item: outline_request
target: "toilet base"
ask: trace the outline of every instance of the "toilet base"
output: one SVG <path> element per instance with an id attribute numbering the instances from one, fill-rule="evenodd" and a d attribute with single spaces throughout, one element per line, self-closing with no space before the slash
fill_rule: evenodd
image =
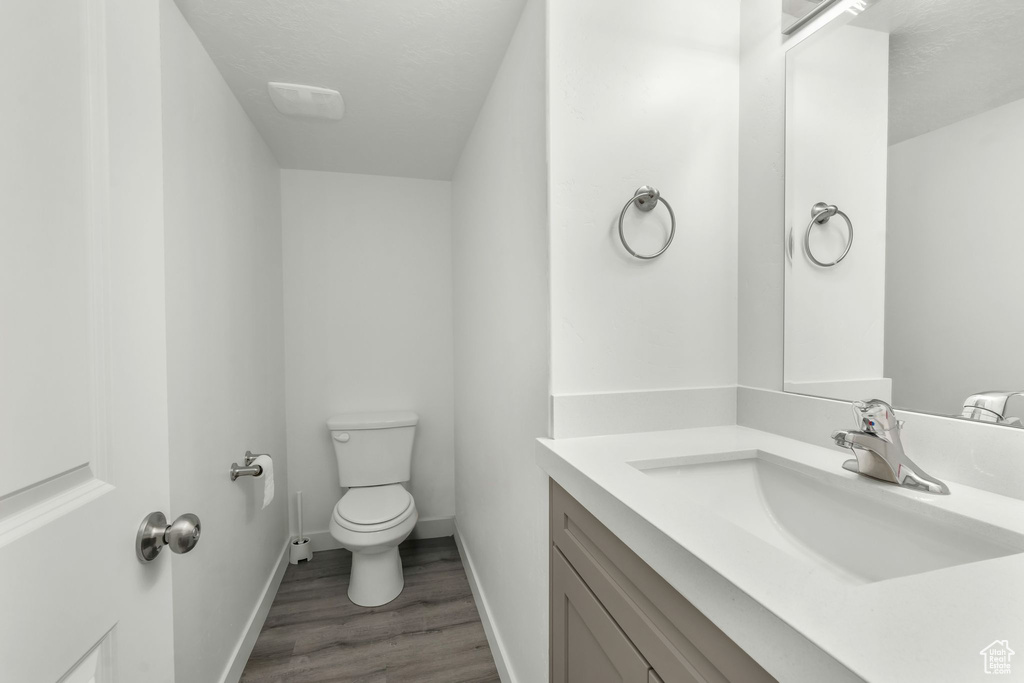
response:
<path id="1" fill-rule="evenodd" d="M 404 588 L 404 577 L 402 563 L 397 546 L 385 549 L 381 552 L 369 553 L 362 551 L 353 552 L 352 566 L 348 592 L 348 597 L 354 604 L 365 607 L 374 607 L 386 604 L 397 598 Z"/>
<path id="2" fill-rule="evenodd" d="M 349 598 L 356 605 L 367 607 L 376 607 L 392 601 L 401 593 L 404 587 L 403 569 L 399 552 L 399 544 L 411 535 L 418 520 L 418 514 L 414 505 L 401 522 L 382 530 L 370 524 L 365 528 L 374 530 L 356 531 L 339 523 L 336 509 L 329 526 L 330 533 L 342 546 L 352 552 L 352 566 L 348 591 Z"/>

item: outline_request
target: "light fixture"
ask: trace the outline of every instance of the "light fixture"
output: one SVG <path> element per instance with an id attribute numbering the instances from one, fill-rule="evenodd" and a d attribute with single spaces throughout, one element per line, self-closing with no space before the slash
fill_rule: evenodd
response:
<path id="1" fill-rule="evenodd" d="M 285 115 L 330 120 L 339 120 L 343 117 L 345 109 L 344 102 L 339 92 L 335 90 L 314 86 L 277 82 L 268 82 L 268 90 L 271 100 L 278 111 Z"/>

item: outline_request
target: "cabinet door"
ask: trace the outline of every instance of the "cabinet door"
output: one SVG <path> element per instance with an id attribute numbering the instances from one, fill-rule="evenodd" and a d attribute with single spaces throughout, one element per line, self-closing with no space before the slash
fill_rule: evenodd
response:
<path id="1" fill-rule="evenodd" d="M 552 561 L 552 683 L 648 683 L 650 667 L 560 553 L 555 550 Z"/>

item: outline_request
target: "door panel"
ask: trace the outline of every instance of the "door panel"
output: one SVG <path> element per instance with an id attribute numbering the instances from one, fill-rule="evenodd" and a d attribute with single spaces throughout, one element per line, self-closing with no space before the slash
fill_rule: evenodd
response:
<path id="1" fill-rule="evenodd" d="M 159 27 L 156 0 L 54 0 L 46 2 L 1 1 L 0 78 L 4 84 L 0 114 L 0 397 L 0 651 L 4 681 L 173 681 L 169 558 L 144 566 L 135 559 L 133 541 L 144 514 L 168 507 L 159 76 Z"/>
<path id="2" fill-rule="evenodd" d="M 0 69 L 4 84 L 3 104 L 0 108 L 0 131 L 4 131 L 0 151 L 0 187 L 3 194 L 3 248 L 0 252 L 0 386 L 0 462 L 5 476 L 0 481 L 0 501 L 14 492 L 93 464 L 95 453 L 93 427 L 101 425 L 92 418 L 99 382 L 91 375 L 99 348 L 91 332 L 92 266 L 89 257 L 94 228 L 89 204 L 88 87 L 82 66 L 89 61 L 87 17 L 70 3 L 4 3 L 0 34 Z"/>
<path id="3" fill-rule="evenodd" d="M 556 550 L 552 562 L 552 633 L 553 641 L 552 664 L 552 683 L 648 683 L 650 667 L 562 556 Z"/>

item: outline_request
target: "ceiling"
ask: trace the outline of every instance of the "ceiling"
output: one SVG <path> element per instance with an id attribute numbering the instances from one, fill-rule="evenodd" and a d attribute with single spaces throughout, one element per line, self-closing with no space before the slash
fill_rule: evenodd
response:
<path id="1" fill-rule="evenodd" d="M 333 171 L 433 179 L 450 179 L 513 33 L 526 0 L 174 0 L 283 168 Z M 268 80 L 319 86 L 340 91 L 345 101 L 345 118 L 337 122 L 289 117 L 277 112 L 267 93 Z"/>
<path id="2" fill-rule="evenodd" d="M 884 18 L 890 32 L 889 119 L 890 144 L 894 144 L 973 116 L 1024 97 L 1024 0 L 990 0 L 966 2 L 962 0 L 890 0 L 885 11 L 871 20 L 874 10 L 863 14 L 862 26 Z"/>

